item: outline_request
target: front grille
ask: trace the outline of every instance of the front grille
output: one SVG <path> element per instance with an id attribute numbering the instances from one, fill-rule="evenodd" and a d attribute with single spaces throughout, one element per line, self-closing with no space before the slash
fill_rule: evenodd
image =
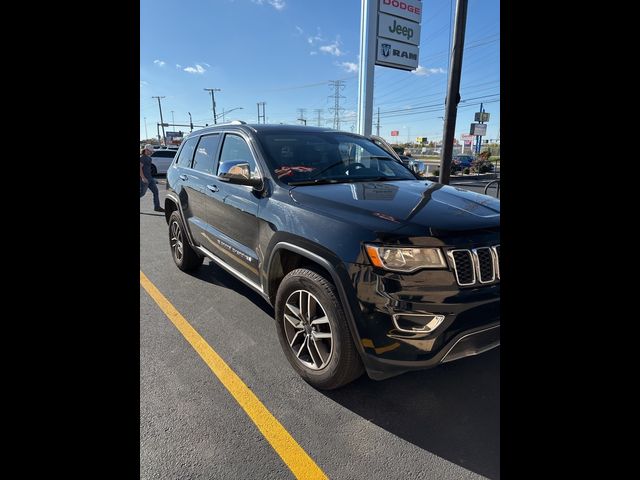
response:
<path id="1" fill-rule="evenodd" d="M 463 286 L 468 285 L 472 285 L 476 282 L 475 273 L 471 252 L 468 250 L 452 250 L 451 254 L 453 258 L 456 276 L 458 284 Z"/>
<path id="2" fill-rule="evenodd" d="M 461 286 L 469 286 L 478 284 L 487 284 L 496 282 L 500 278 L 499 271 L 500 245 L 490 247 L 483 247 L 469 250 L 463 249 L 450 250 L 448 253 L 449 257 L 452 262 L 457 282 Z"/>

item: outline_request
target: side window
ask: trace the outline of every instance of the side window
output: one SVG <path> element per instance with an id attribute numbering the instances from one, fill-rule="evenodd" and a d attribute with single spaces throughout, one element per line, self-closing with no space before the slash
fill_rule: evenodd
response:
<path id="1" fill-rule="evenodd" d="M 194 137 L 186 140 L 183 145 L 176 163 L 180 166 L 185 167 L 190 167 L 193 156 L 194 151 L 198 138 Z"/>
<path id="2" fill-rule="evenodd" d="M 220 136 L 219 134 L 211 134 L 213 135 L 202 136 L 196 150 L 192 168 L 202 172 L 212 174 L 215 157 L 218 147 Z"/>
<path id="3" fill-rule="evenodd" d="M 241 161 L 249 164 L 249 170 L 250 178 L 259 178 L 259 173 L 257 170 L 255 160 L 251 151 L 244 139 L 237 135 L 227 134 L 225 137 L 221 152 L 219 165 L 225 162 L 237 162 Z"/>

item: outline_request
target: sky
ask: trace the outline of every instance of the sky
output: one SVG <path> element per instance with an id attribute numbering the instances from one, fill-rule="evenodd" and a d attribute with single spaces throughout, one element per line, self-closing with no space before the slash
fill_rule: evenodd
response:
<path id="1" fill-rule="evenodd" d="M 361 0 L 140 0 L 140 139 L 155 137 L 160 117 L 157 96 L 161 96 L 164 123 L 189 124 L 189 111 L 195 125 L 213 124 L 211 95 L 205 88 L 215 88 L 216 114 L 228 121 L 235 119 L 257 124 L 258 116 L 257 102 L 265 102 L 266 123 L 300 124 L 300 113 L 309 125 L 318 125 L 318 114 L 321 126 L 334 127 L 335 89 L 328 82 L 338 80 L 345 84 L 340 91 L 340 130 L 356 131 Z M 423 0 L 418 70 L 411 72 L 379 66 L 375 66 L 373 134 L 376 130 L 378 107 L 380 111 L 380 134 L 389 141 L 404 142 L 426 136 L 429 141 L 442 139 L 450 46 L 456 0 Z M 490 116 L 485 139 L 499 139 L 500 121 L 500 35 L 499 0 L 469 0 L 467 17 L 460 92 L 455 137 L 468 132 L 482 101 Z M 391 130 L 399 130 L 399 136 L 391 137 Z"/>

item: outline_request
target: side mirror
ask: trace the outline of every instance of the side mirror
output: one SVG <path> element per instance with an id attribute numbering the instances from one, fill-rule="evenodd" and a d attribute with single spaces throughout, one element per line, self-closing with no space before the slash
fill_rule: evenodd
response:
<path id="1" fill-rule="evenodd" d="M 247 161 L 241 160 L 235 160 L 233 161 L 222 162 L 219 167 L 218 174 L 219 179 L 222 181 L 234 184 L 251 186 L 254 188 L 260 188 L 263 184 L 262 179 L 251 178 L 250 173 L 250 167 Z"/>

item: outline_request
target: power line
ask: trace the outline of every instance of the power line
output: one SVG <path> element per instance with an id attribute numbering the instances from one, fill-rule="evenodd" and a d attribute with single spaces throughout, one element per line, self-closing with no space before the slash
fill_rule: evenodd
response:
<path id="1" fill-rule="evenodd" d="M 266 117 L 265 108 L 266 102 L 262 101 L 264 102 L 257 102 L 258 112 L 258 124 L 261 124 L 260 120 L 262 119 L 262 124 L 266 123 Z M 262 115 L 261 112 L 261 106 L 262 108 Z"/>

